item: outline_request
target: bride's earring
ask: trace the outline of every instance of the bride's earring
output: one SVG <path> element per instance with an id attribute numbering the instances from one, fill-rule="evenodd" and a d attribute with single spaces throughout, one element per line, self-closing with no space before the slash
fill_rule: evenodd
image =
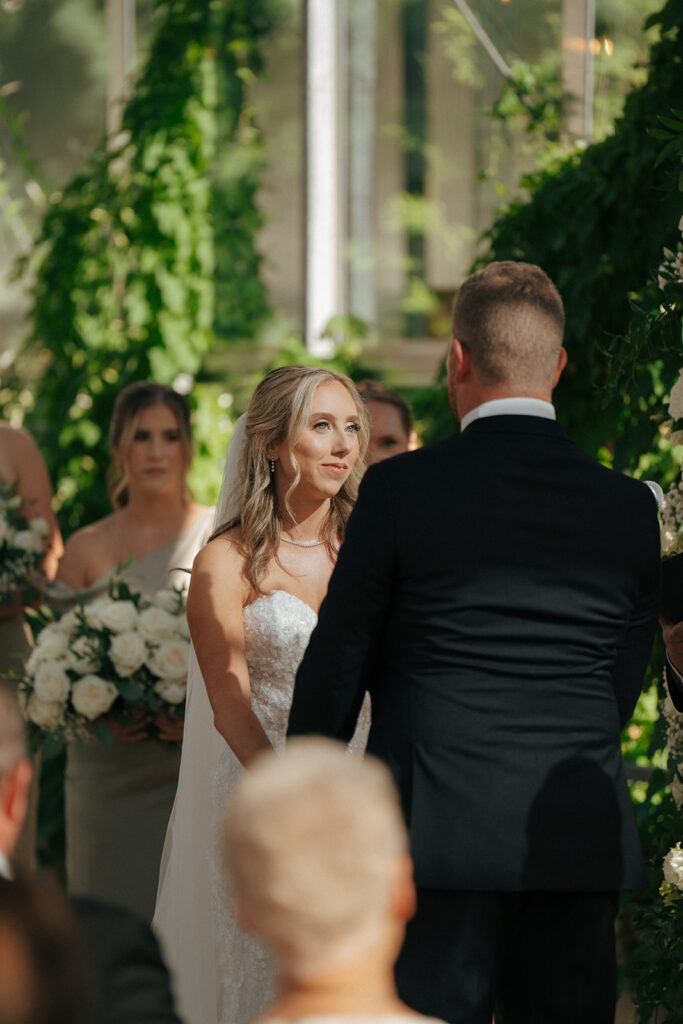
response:
<path id="1" fill-rule="evenodd" d="M 271 458 L 269 460 L 268 459 L 271 476 L 274 475 L 275 471 L 275 460 Z"/>

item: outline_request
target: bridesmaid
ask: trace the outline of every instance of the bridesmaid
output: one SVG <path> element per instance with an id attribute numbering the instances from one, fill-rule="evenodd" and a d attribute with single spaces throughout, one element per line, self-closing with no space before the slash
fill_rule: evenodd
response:
<path id="1" fill-rule="evenodd" d="M 193 455 L 189 411 L 184 398 L 165 385 L 140 382 L 129 385 L 117 397 L 110 432 L 110 445 L 114 462 L 110 491 L 114 513 L 74 533 L 67 543 L 53 595 L 53 605 L 65 610 L 80 596 L 87 603 L 105 595 L 118 566 L 128 562 L 121 576 L 133 589 L 149 595 L 164 587 L 186 584 L 190 577 L 180 570 L 189 566 L 211 532 L 213 512 L 193 501 L 186 483 Z M 174 798 L 179 768 L 182 721 L 159 712 L 154 721 L 157 732 L 174 746 L 162 746 L 150 737 L 150 714 L 141 712 L 133 726 L 111 723 L 116 742 L 111 748 L 94 739 L 68 746 L 66 776 L 66 862 L 68 891 L 128 907 L 150 920 L 153 913 L 163 840 Z"/>
<path id="2" fill-rule="evenodd" d="M 54 579 L 63 549 L 62 538 L 52 506 L 52 488 L 44 461 L 36 443 L 26 431 L 15 428 L 6 423 L 0 423 L 0 480 L 9 484 L 16 484 L 17 493 L 26 501 L 27 518 L 42 517 L 49 526 L 42 569 L 47 581 Z M 0 679 L 13 686 L 11 673 L 21 673 L 32 645 L 31 634 L 25 621 L 21 602 L 18 597 L 14 604 L 0 609 Z M 15 865 L 28 872 L 34 868 L 37 824 L 38 784 L 40 769 L 40 754 L 33 758 L 34 771 L 25 823 L 13 856 Z"/>
<path id="3" fill-rule="evenodd" d="M 46 541 L 46 553 L 42 570 L 48 580 L 54 579 L 63 549 L 62 539 L 52 507 L 52 490 L 45 463 L 33 438 L 25 431 L 14 428 L 6 423 L 0 423 L 0 481 L 9 484 L 16 484 L 17 492 L 26 502 L 27 519 L 40 516 L 47 522 L 49 531 Z M 21 663 L 11 656 L 15 652 L 29 653 L 30 647 L 30 634 L 24 621 L 22 605 L 17 601 L 13 606 L 0 609 L 0 678 L 11 684 L 7 673 L 21 670 Z"/>

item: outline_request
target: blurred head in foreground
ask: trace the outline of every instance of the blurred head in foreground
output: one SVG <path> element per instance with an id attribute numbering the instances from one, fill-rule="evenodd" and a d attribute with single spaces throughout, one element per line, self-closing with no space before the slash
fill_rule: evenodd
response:
<path id="1" fill-rule="evenodd" d="M 81 1024 L 84 1020 L 84 978 L 82 968 L 82 952 L 76 924 L 64 897 L 56 888 L 32 879 L 12 881 L 0 878 L 0 1024 Z"/>
<path id="2" fill-rule="evenodd" d="M 413 415 L 410 406 L 397 392 L 376 381 L 364 380 L 356 386 L 365 404 L 370 422 L 370 440 L 365 460 L 367 465 L 371 465 L 403 452 L 415 450 L 417 446 L 417 436 L 413 427 Z"/>
<path id="3" fill-rule="evenodd" d="M 315 736 L 290 740 L 284 752 L 261 754 L 236 788 L 230 804 L 226 833 L 227 863 L 242 926 L 259 936 L 275 955 L 281 976 L 303 983 L 355 963 L 376 963 L 381 971 L 393 965 L 402 943 L 405 925 L 414 912 L 415 898 L 407 836 L 393 780 L 384 765 L 370 756 L 361 761 L 349 755 L 344 745 Z"/>

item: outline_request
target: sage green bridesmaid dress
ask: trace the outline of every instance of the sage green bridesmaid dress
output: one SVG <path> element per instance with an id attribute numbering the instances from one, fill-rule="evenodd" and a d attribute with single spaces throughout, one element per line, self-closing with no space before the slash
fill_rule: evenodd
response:
<path id="1" fill-rule="evenodd" d="M 165 747 L 151 739 L 132 743 L 117 743 L 110 748 L 94 738 L 68 746 L 65 785 L 67 891 L 129 908 L 150 921 L 154 911 L 160 861 L 167 826 L 174 800 L 180 763 L 181 746 Z M 150 596 L 163 587 L 187 586 L 190 575 L 178 570 L 191 567 L 194 557 L 206 542 L 212 529 L 213 510 L 209 508 L 199 521 L 174 543 L 131 562 L 121 576 L 132 588 Z M 87 604 L 107 594 L 113 571 L 79 593 L 61 583 L 50 586 L 50 604 L 64 612 L 81 596 Z"/>

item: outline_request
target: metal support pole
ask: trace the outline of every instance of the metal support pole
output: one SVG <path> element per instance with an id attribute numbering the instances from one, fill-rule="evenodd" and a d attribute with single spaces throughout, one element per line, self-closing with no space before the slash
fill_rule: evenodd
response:
<path id="1" fill-rule="evenodd" d="M 107 0 L 106 13 L 108 48 L 108 64 L 106 126 L 107 135 L 111 138 L 119 131 L 126 100 L 130 97 L 135 60 L 136 43 L 135 38 L 135 0 Z"/>
<path id="2" fill-rule="evenodd" d="M 584 33 L 586 44 L 584 76 L 585 74 L 584 97 L 584 138 L 586 142 L 593 142 L 593 105 L 594 83 L 594 52 L 593 48 L 595 35 L 595 0 L 586 0 L 585 9 L 585 26 Z"/>
<path id="3" fill-rule="evenodd" d="M 374 189 L 376 117 L 375 112 L 378 56 L 376 50 L 377 20 L 377 0 L 351 0 L 349 12 L 349 128 L 348 164 L 349 188 L 349 258 L 348 279 L 350 312 L 365 321 L 372 330 L 376 322 L 375 249 L 374 215 L 375 211 Z"/>
<path id="4" fill-rule="evenodd" d="M 320 336 L 330 318 L 343 312 L 343 209 L 342 198 L 341 141 L 344 122 L 341 85 L 344 35 L 341 30 L 341 10 L 343 0 L 306 0 L 306 129 L 305 152 L 306 173 L 305 228 L 306 247 L 305 264 L 305 337 L 307 348 L 312 355 L 323 358 L 331 354 L 333 346 L 331 341 Z"/>
<path id="5" fill-rule="evenodd" d="M 565 129 L 569 136 L 591 142 L 593 135 L 594 43 L 595 27 L 595 0 L 563 0 L 562 10 L 563 24 L 562 40 L 563 54 L 562 80 L 563 88 L 569 99 L 565 121 Z"/>

